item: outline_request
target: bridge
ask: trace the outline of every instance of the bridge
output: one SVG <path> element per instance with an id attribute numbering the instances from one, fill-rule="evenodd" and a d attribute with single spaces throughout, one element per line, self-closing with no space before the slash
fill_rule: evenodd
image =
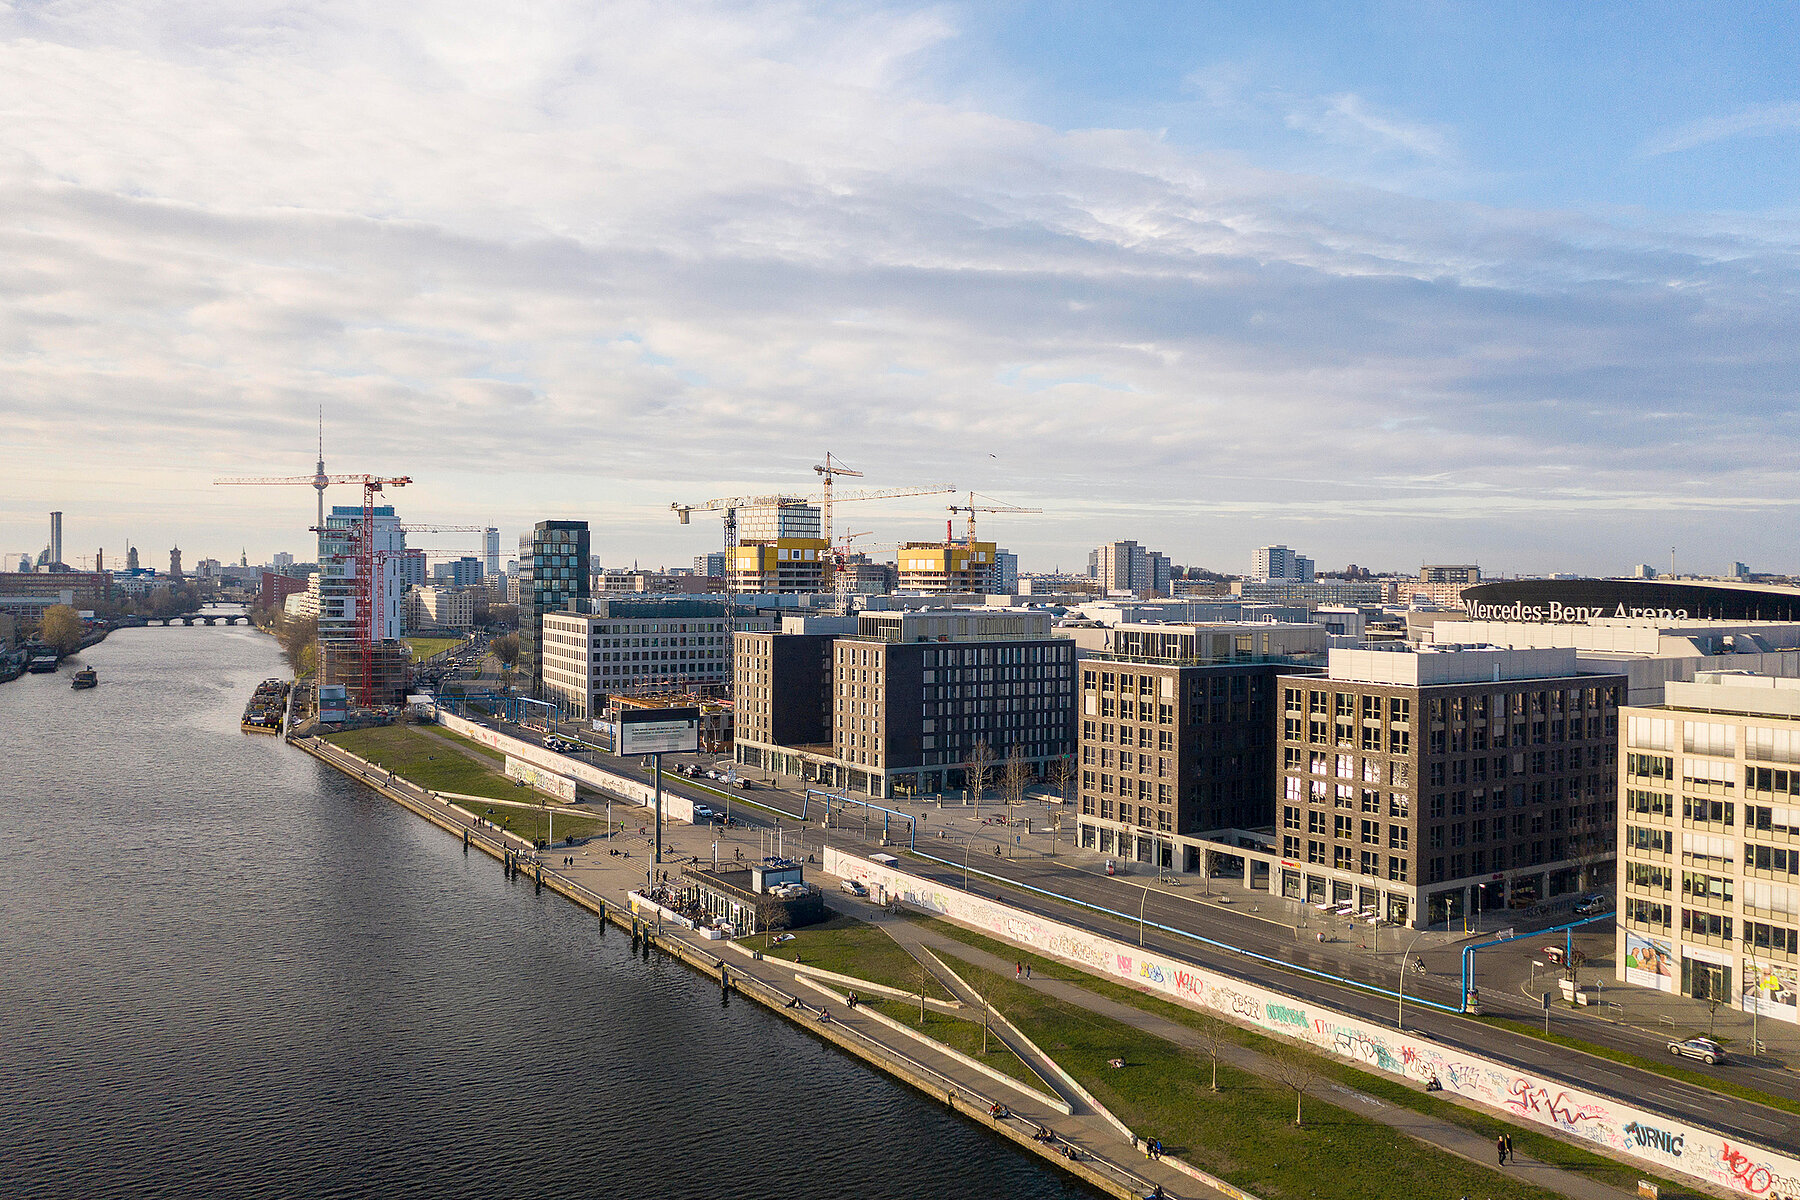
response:
<path id="1" fill-rule="evenodd" d="M 206 605 L 197 612 L 172 616 L 165 618 L 147 618 L 142 620 L 141 627 L 156 627 L 206 625 L 237 625 L 250 626 L 252 622 L 245 607 L 240 605 L 214 603 Z"/>

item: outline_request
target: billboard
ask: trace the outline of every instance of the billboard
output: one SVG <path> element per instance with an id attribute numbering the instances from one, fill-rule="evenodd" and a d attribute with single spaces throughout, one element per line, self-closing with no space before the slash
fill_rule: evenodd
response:
<path id="1" fill-rule="evenodd" d="M 1627 930 L 1626 936 L 1625 981 L 1631 984 L 1671 993 L 1674 989 L 1671 968 L 1674 961 L 1670 940 L 1652 938 Z"/>
<path id="2" fill-rule="evenodd" d="M 505 774 L 509 778 L 521 781 L 536 790 L 570 803 L 576 801 L 576 784 L 574 780 L 550 771 L 509 754 L 505 759 Z"/>
<path id="3" fill-rule="evenodd" d="M 690 752 L 699 750 L 699 732 L 700 710 L 696 707 L 657 709 L 620 709 L 618 714 L 619 742 L 616 753 L 625 756 L 674 752 Z"/>
<path id="4" fill-rule="evenodd" d="M 321 721 L 340 723 L 346 719 L 347 697 L 347 687 L 341 684 L 321 684 L 318 689 L 319 717 Z"/>

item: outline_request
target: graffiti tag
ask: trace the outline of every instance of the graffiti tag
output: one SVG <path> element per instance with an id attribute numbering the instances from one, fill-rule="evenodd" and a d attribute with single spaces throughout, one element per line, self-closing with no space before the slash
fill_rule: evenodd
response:
<path id="1" fill-rule="evenodd" d="M 1774 1181 L 1771 1172 L 1764 1166 L 1755 1163 L 1740 1150 L 1733 1149 L 1728 1143 L 1722 1143 L 1721 1159 L 1727 1169 L 1740 1185 L 1753 1194 L 1760 1195 L 1768 1191 Z"/>
<path id="2" fill-rule="evenodd" d="M 1681 1157 L 1686 1136 L 1632 1121 L 1624 1126 L 1623 1130 L 1637 1146 L 1653 1149 L 1673 1157 Z"/>
<path id="3" fill-rule="evenodd" d="M 1586 1106 L 1571 1105 L 1566 1091 L 1559 1091 L 1553 1099 L 1548 1090 L 1541 1086 L 1535 1086 L 1524 1078 L 1515 1078 L 1509 1088 L 1508 1106 L 1521 1113 L 1536 1115 L 1546 1115 L 1556 1122 L 1574 1128 L 1582 1121 L 1600 1118 L 1600 1112 L 1585 1111 Z"/>

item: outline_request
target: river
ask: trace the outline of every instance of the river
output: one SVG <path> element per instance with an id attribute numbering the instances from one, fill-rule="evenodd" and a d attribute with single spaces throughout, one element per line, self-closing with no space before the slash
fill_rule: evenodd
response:
<path id="1" fill-rule="evenodd" d="M 1086 1197 L 1092 1194 L 937 1105 L 669 959 L 631 957 L 626 937 L 552 894 L 505 881 L 496 864 L 272 737 L 241 733 L 237 719 L 256 681 L 282 672 L 273 640 L 242 627 L 121 630 L 79 658 L 99 671 L 99 688 L 74 692 L 64 669 L 0 685 L 0 1194 L 9 1196 L 610 1197 Z"/>

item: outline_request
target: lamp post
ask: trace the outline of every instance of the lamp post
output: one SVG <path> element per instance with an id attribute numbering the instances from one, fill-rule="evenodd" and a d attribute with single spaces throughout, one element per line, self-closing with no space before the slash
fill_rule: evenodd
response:
<path id="1" fill-rule="evenodd" d="M 1141 885 L 1143 892 L 1140 907 L 1140 937 L 1139 941 L 1140 947 L 1144 946 L 1147 901 L 1150 890 L 1148 885 Z"/>
<path id="2" fill-rule="evenodd" d="M 1415 936 L 1402 958 L 1398 992 L 1397 1031 L 1403 1031 L 1404 1009 L 1404 992 L 1405 978 L 1412 952 L 1424 929 L 1416 931 Z"/>

